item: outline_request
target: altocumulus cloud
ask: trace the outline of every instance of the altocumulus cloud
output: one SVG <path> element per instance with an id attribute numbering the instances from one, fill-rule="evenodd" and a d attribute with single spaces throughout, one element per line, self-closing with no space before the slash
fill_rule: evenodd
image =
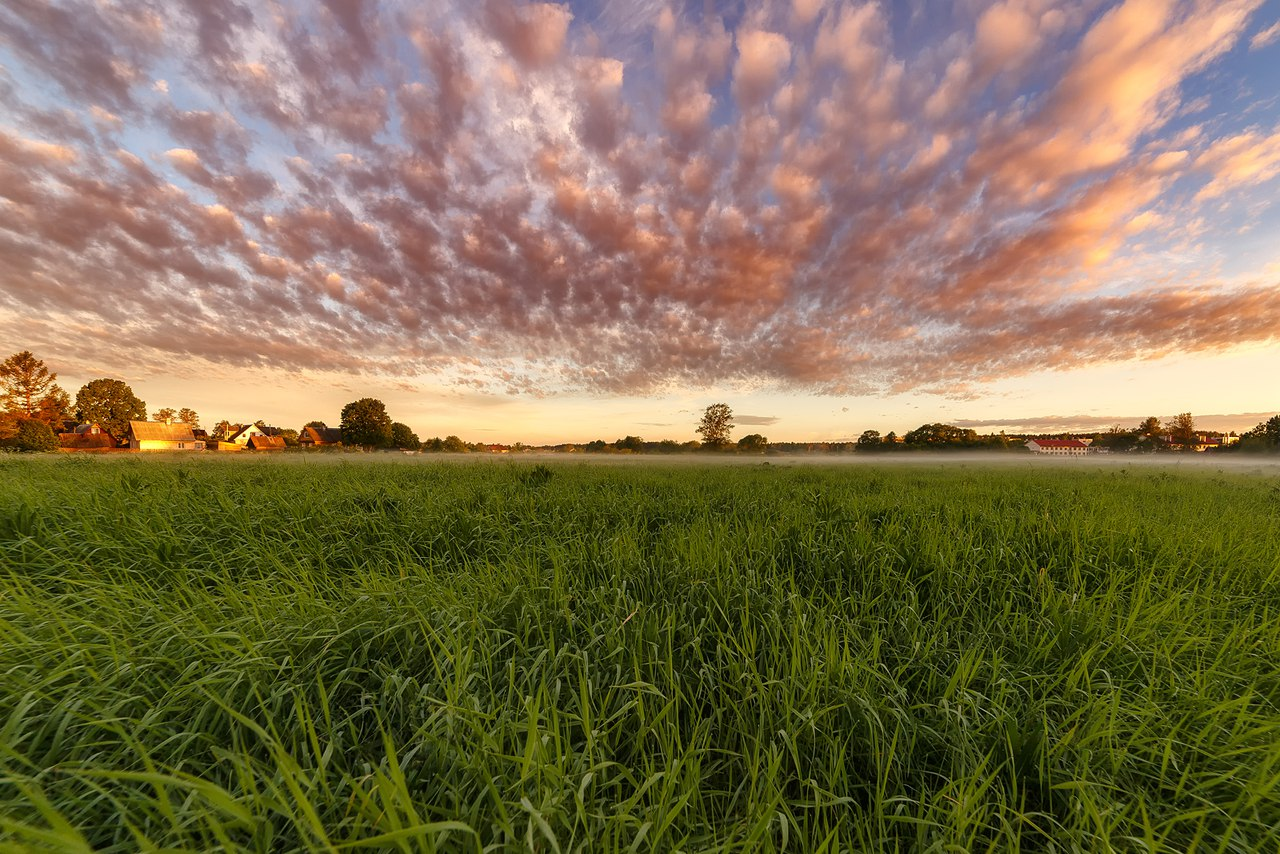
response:
<path id="1" fill-rule="evenodd" d="M 1272 341 L 1280 334 L 1280 288 L 1272 275 L 1222 275 L 1212 253 L 1280 171 L 1280 135 L 1274 114 L 1240 109 L 1238 84 L 1203 92 L 1206 76 L 1232 81 L 1237 59 L 1275 43 L 1275 21 L 1255 19 L 1262 0 L 1019 0 L 961 5 L 929 22 L 890 2 L 747 3 L 724 18 L 702 12 L 703 4 L 638 4 L 627 22 L 605 4 L 404 3 L 387 0 L 102 2 L 15 0 L 0 8 L 0 307 L 5 336 L 63 349 L 127 339 L 133 360 L 204 359 L 413 376 L 437 373 L 466 387 L 543 395 L 567 388 L 641 392 L 714 381 L 848 394 L 881 389 L 955 389 L 1051 363 L 1060 367 Z"/>

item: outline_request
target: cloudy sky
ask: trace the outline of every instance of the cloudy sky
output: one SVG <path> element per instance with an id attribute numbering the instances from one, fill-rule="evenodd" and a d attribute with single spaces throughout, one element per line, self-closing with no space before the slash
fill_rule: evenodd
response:
<path id="1" fill-rule="evenodd" d="M 1247 428 L 1280 405 L 1280 133 L 1280 0 L 983 0 L 519 3 L 509 0 L 4 0 L 0 15 L 0 350 L 33 349 L 71 390 L 94 376 L 124 377 L 152 407 L 193 405 L 207 421 L 263 419 L 286 426 L 328 420 L 351 398 L 373 394 L 421 434 L 543 442 L 623 436 L 689 439 L 700 408 L 723 400 L 774 440 L 854 436 L 866 428 L 906 430 L 935 419 L 1008 429 L 1134 420 L 1190 410 L 1207 426 Z"/>

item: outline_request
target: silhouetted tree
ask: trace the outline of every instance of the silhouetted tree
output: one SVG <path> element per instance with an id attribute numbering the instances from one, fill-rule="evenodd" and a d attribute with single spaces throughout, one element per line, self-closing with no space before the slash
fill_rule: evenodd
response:
<path id="1" fill-rule="evenodd" d="M 155 422 L 164 422 L 173 420 L 177 420 L 177 411 L 170 407 L 164 407 L 151 414 L 151 420 Z"/>
<path id="2" fill-rule="evenodd" d="M 340 428 L 344 444 L 373 448 L 388 447 L 392 442 L 392 422 L 382 401 L 372 398 L 365 398 L 351 402 L 342 408 Z"/>
<path id="3" fill-rule="evenodd" d="M 709 406 L 705 409 L 700 422 L 695 431 L 703 436 L 703 448 L 719 449 L 729 442 L 731 432 L 734 426 L 732 409 L 726 404 L 718 403 Z"/>
<path id="4" fill-rule="evenodd" d="M 443 451 L 451 453 L 463 453 L 470 451 L 470 446 L 456 435 L 449 435 L 443 441 Z"/>
<path id="5" fill-rule="evenodd" d="M 95 422 L 117 439 L 124 437 L 128 431 L 129 421 L 147 419 L 146 403 L 134 395 L 130 386 L 122 381 L 108 378 L 101 378 L 89 382 L 78 391 L 75 402 L 76 416 L 82 422 Z"/>
<path id="6" fill-rule="evenodd" d="M 1137 429 L 1140 442 L 1144 443 L 1151 449 L 1159 449 L 1165 447 L 1165 432 L 1161 425 L 1160 419 L 1154 416 L 1149 416 L 1140 423 Z"/>
<path id="7" fill-rule="evenodd" d="M 860 436 L 856 442 L 856 449 L 859 451 L 878 451 L 883 449 L 883 440 L 879 431 L 873 430 L 865 430 Z"/>
<path id="8" fill-rule="evenodd" d="M 1180 446 L 1184 450 L 1193 450 L 1198 441 L 1193 416 L 1188 412 L 1176 415 L 1171 421 L 1168 427 L 1168 435 L 1171 443 Z"/>
<path id="9" fill-rule="evenodd" d="M 737 442 L 739 450 L 746 452 L 762 452 L 767 449 L 769 442 L 768 438 L 761 434 L 755 433 L 743 437 Z"/>
<path id="10" fill-rule="evenodd" d="M 1247 452 L 1280 452 L 1280 414 L 1257 425 L 1253 428 L 1241 434 L 1239 444 L 1240 450 Z"/>
<path id="11" fill-rule="evenodd" d="M 616 450 L 637 453 L 641 452 L 644 448 L 644 441 L 641 437 L 629 435 L 621 439 L 615 440 L 614 447 Z"/>
<path id="12" fill-rule="evenodd" d="M 977 442 L 978 438 L 975 430 L 962 428 L 953 425 L 937 423 L 923 425 L 915 430 L 908 432 L 904 437 L 904 443 L 908 445 L 933 447 L 958 446 L 969 446 Z"/>
<path id="13" fill-rule="evenodd" d="M 1127 430 L 1119 425 L 1114 425 L 1106 432 L 1096 436 L 1093 445 L 1100 448 L 1106 448 L 1114 452 L 1123 452 L 1132 450 L 1139 442 L 1139 434 L 1137 430 Z"/>
<path id="14" fill-rule="evenodd" d="M 419 439 L 415 432 L 405 424 L 398 422 L 394 422 L 391 426 L 392 444 L 397 448 L 405 450 L 418 450 L 421 444 Z"/>
<path id="15" fill-rule="evenodd" d="M 189 424 L 193 429 L 200 428 L 199 417 L 195 410 L 188 407 L 182 407 L 177 414 L 177 420 L 182 423 Z"/>

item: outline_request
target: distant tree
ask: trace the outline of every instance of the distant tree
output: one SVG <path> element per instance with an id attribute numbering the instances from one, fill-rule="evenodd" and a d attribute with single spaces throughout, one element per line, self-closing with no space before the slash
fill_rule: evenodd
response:
<path id="1" fill-rule="evenodd" d="M 701 449 L 702 445 L 696 440 L 690 440 L 681 444 L 682 451 L 687 452 L 695 452 Z"/>
<path id="2" fill-rule="evenodd" d="M 1251 452 L 1273 452 L 1280 451 L 1280 415 L 1276 415 L 1240 435 L 1239 446 L 1242 451 Z"/>
<path id="3" fill-rule="evenodd" d="M 189 424 L 193 429 L 200 428 L 199 417 L 195 410 L 188 407 L 182 407 L 177 414 L 177 420 L 182 423 Z"/>
<path id="4" fill-rule="evenodd" d="M 883 436 L 883 443 L 890 448 L 895 447 L 899 444 L 897 435 L 893 430 Z"/>
<path id="5" fill-rule="evenodd" d="M 397 448 L 404 450 L 418 450 L 421 444 L 420 440 L 414 431 L 406 425 L 400 422 L 394 422 L 391 426 L 392 444 Z"/>
<path id="6" fill-rule="evenodd" d="M 1145 443 L 1150 449 L 1158 449 L 1165 446 L 1165 432 L 1161 425 L 1160 419 L 1152 415 L 1144 419 L 1137 428 L 1137 432 L 1140 442 Z"/>
<path id="7" fill-rule="evenodd" d="M 324 421 L 314 420 L 307 422 L 304 426 L 304 428 L 314 428 L 322 431 L 328 428 Z"/>
<path id="8" fill-rule="evenodd" d="M 856 449 L 859 451 L 877 451 L 882 449 L 883 445 L 883 440 L 879 431 L 869 429 L 864 431 L 860 436 L 856 442 Z"/>
<path id="9" fill-rule="evenodd" d="M 60 446 L 59 440 L 49 425 L 41 420 L 33 419 L 23 419 L 18 426 L 14 444 L 20 450 L 32 452 L 45 452 L 58 450 Z"/>
<path id="10" fill-rule="evenodd" d="M 703 448 L 718 449 L 728 444 L 731 432 L 734 426 L 732 409 L 726 404 L 718 403 L 707 406 L 695 431 L 703 437 Z"/>
<path id="11" fill-rule="evenodd" d="M 462 453 L 470 450 L 468 444 L 455 435 L 449 435 L 443 441 L 443 446 L 442 451 L 450 453 Z"/>
<path id="12" fill-rule="evenodd" d="M 0 435 L 14 435 L 18 428 L 20 420 L 35 419 L 52 426 L 61 426 L 61 421 L 70 415 L 69 395 L 56 384 L 57 374 L 48 371 L 47 367 L 29 351 L 21 351 L 0 362 L 0 412 L 4 417 L 0 419 Z"/>
<path id="13" fill-rule="evenodd" d="M 681 445 L 674 440 L 666 439 L 659 442 L 656 449 L 659 453 L 669 454 L 673 453 L 677 453 L 681 451 Z"/>
<path id="14" fill-rule="evenodd" d="M 89 382 L 78 391 L 75 401 L 76 416 L 81 422 L 97 423 L 117 439 L 122 438 L 128 431 L 129 421 L 147 419 L 146 403 L 135 396 L 129 385 L 120 380 L 101 378 Z"/>
<path id="15" fill-rule="evenodd" d="M 298 431 L 289 428 L 279 429 L 278 435 L 283 439 L 287 447 L 299 447 L 299 435 Z"/>
<path id="16" fill-rule="evenodd" d="M 236 430 L 236 426 L 227 420 L 223 419 L 218 422 L 215 426 L 212 433 L 212 438 L 219 439 L 225 439 L 231 436 Z"/>
<path id="17" fill-rule="evenodd" d="M 583 449 L 587 452 L 596 453 L 603 452 L 608 448 L 607 444 L 603 439 L 598 439 L 587 443 Z"/>
<path id="18" fill-rule="evenodd" d="M 937 423 L 923 425 L 915 430 L 908 432 L 904 437 L 904 443 L 908 445 L 938 447 L 957 447 L 970 446 L 977 442 L 978 438 L 975 430 L 962 428 L 953 425 Z"/>
<path id="19" fill-rule="evenodd" d="M 360 446 L 368 448 L 377 448 L 390 446 L 392 441 L 392 422 L 382 401 L 372 398 L 364 398 L 350 403 L 342 408 L 340 427 L 343 443 L 350 446 Z"/>
<path id="20" fill-rule="evenodd" d="M 1172 444 L 1181 446 L 1183 450 L 1193 450 L 1198 441 L 1193 416 L 1188 412 L 1176 415 L 1171 421 L 1167 429 L 1169 439 Z"/>
<path id="21" fill-rule="evenodd" d="M 423 442 L 422 447 L 424 451 L 431 452 L 444 452 L 444 441 L 439 437 L 434 437 Z"/>
<path id="22" fill-rule="evenodd" d="M 615 441 L 614 446 L 615 450 L 637 453 L 643 451 L 645 442 L 641 437 L 629 435 L 624 438 Z"/>
<path id="23" fill-rule="evenodd" d="M 177 420 L 177 411 L 169 406 L 158 410 L 151 414 L 151 420 L 155 422 L 164 422 L 173 420 Z"/>
<path id="24" fill-rule="evenodd" d="M 1117 424 L 1112 426 L 1109 430 L 1096 436 L 1093 443 L 1094 447 L 1106 448 L 1114 452 L 1123 452 L 1132 450 L 1139 442 L 1139 434 L 1137 430 L 1127 430 Z"/>
<path id="25" fill-rule="evenodd" d="M 743 437 L 737 442 L 739 450 L 746 452 L 757 453 L 765 451 L 768 447 L 769 441 L 766 437 L 758 433 L 753 433 Z"/>

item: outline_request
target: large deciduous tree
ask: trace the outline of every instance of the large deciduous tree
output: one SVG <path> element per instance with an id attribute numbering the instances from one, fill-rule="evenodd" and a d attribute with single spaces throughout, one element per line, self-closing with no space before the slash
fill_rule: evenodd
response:
<path id="1" fill-rule="evenodd" d="M 117 439 L 123 438 L 128 430 L 129 422 L 135 420 L 145 420 L 147 416 L 146 404 L 134 394 L 130 386 L 123 381 L 107 378 L 100 378 L 87 383 L 78 391 L 75 401 L 76 417 L 83 422 L 95 422 Z"/>
<path id="2" fill-rule="evenodd" d="M 975 430 L 942 423 L 929 423 L 907 433 L 904 437 L 904 444 L 918 446 L 923 445 L 933 447 L 949 446 L 953 447 L 962 446 L 970 446 L 976 443 L 978 438 Z"/>
<path id="3" fill-rule="evenodd" d="M 705 447 L 716 449 L 721 448 L 728 444 L 731 432 L 734 426 L 732 409 L 725 403 L 717 403 L 707 406 L 695 431 L 703 437 L 703 443 Z"/>
<path id="4" fill-rule="evenodd" d="M 392 443 L 392 422 L 382 401 L 372 398 L 365 398 L 349 403 L 342 408 L 340 427 L 343 443 L 347 445 L 362 446 L 368 448 L 389 447 Z"/>
<path id="5" fill-rule="evenodd" d="M 392 444 L 397 448 L 405 450 L 418 450 L 421 445 L 419 438 L 415 432 L 405 424 L 398 422 L 394 422 L 391 426 Z"/>
<path id="6" fill-rule="evenodd" d="M 70 415 L 70 398 L 56 383 L 57 375 L 49 371 L 46 366 L 29 351 L 21 351 L 0 362 L 0 435 L 15 436 L 20 421 L 35 419 L 53 427 L 60 426 L 60 422 Z"/>
<path id="7" fill-rule="evenodd" d="M 151 414 L 151 420 L 155 422 L 164 422 L 177 420 L 177 411 L 170 407 L 164 407 Z"/>
<path id="8" fill-rule="evenodd" d="M 1175 415 L 1168 425 L 1168 435 L 1171 443 L 1179 446 L 1184 450 L 1193 450 L 1198 441 L 1193 416 L 1188 412 Z"/>
<path id="9" fill-rule="evenodd" d="M 200 428 L 199 417 L 195 410 L 188 407 L 184 407 L 178 410 L 177 417 L 178 421 L 190 425 L 193 429 Z"/>

